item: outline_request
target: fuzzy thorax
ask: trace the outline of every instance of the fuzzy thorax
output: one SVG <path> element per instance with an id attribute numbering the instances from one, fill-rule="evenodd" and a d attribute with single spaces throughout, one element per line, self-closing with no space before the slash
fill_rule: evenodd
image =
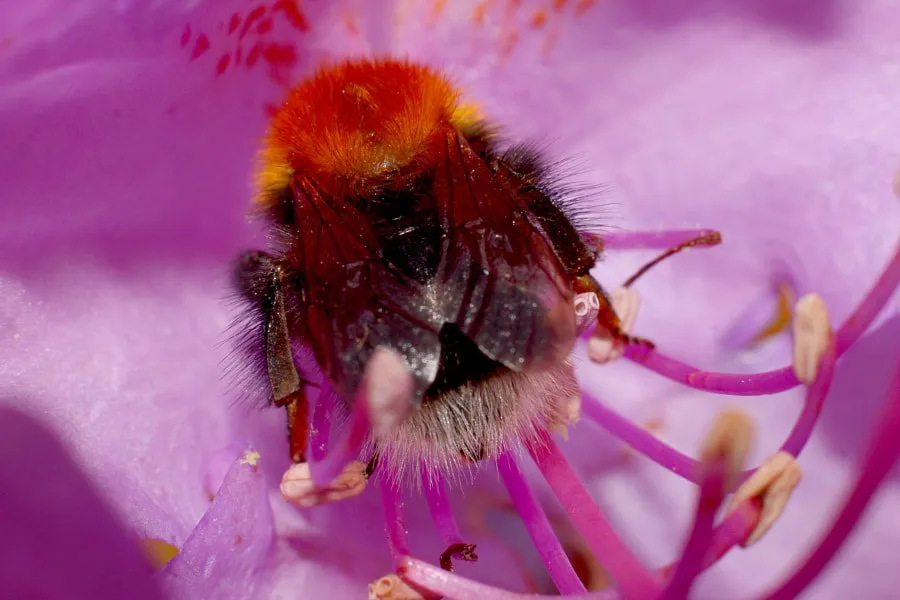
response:
<path id="1" fill-rule="evenodd" d="M 430 68 L 399 61 L 352 61 L 321 70 L 292 91 L 274 117 L 261 154 L 261 167 L 258 174 L 259 200 L 264 206 L 290 185 L 293 177 L 306 178 L 325 188 L 351 190 L 363 187 L 418 160 L 427 159 L 426 149 L 431 138 L 445 127 L 468 129 L 478 117 L 472 106 L 460 103 L 458 91 L 447 78 Z"/>

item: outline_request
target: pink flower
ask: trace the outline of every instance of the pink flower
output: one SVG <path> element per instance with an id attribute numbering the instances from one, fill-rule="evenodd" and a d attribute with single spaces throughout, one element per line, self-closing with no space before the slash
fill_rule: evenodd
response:
<path id="1" fill-rule="evenodd" d="M 862 495 L 845 504 L 857 517 L 892 462 L 897 442 L 881 433 L 897 419 L 897 247 L 900 207 L 891 190 L 897 172 L 898 84 L 892 4 L 886 0 L 777 3 L 770 0 L 682 5 L 651 1 L 367 2 L 65 2 L 46 0 L 0 7 L 0 392 L 4 403 L 45 423 L 76 458 L 73 465 L 45 432 L 17 413 L 3 412 L 4 452 L 17 445 L 0 476 L 15 493 L 4 497 L 0 549 L 18 568 L 0 570 L 2 590 L 17 580 L 54 598 L 66 581 L 72 597 L 102 597 L 117 585 L 149 586 L 128 536 L 171 543 L 180 553 L 153 576 L 163 593 L 178 598 L 358 597 L 393 566 L 383 537 L 386 523 L 396 564 L 408 579 L 458 597 L 493 597 L 460 577 L 519 592 L 531 589 L 521 575 L 537 573 L 525 551 L 510 550 L 525 534 L 496 503 L 509 501 L 492 468 L 484 468 L 472 489 L 453 490 L 446 499 L 462 517 L 460 539 L 478 545 L 479 562 L 458 564 L 457 579 L 406 558 L 396 490 L 379 485 L 343 502 L 300 511 L 283 502 L 275 484 L 288 465 L 282 413 L 237 405 L 219 366 L 230 315 L 223 271 L 238 250 L 262 243 L 245 222 L 253 158 L 267 122 L 266 107 L 323 59 L 370 53 L 404 54 L 446 69 L 481 110 L 516 139 L 544 140 L 551 158 L 575 157 L 584 183 L 611 185 L 596 206 L 615 246 L 636 242 L 619 230 L 666 231 L 711 227 L 723 232 L 724 245 L 671 259 L 635 285 L 644 298 L 635 331 L 657 343 L 658 355 L 629 349 L 625 359 L 600 367 L 576 352 L 585 416 L 567 441 L 532 451 L 583 537 L 626 597 L 652 597 L 667 584 L 649 570 L 674 561 L 688 545 L 670 597 L 680 597 L 707 558 L 746 537 L 759 515 L 748 502 L 716 536 L 709 531 L 729 472 L 710 450 L 706 469 L 685 471 L 686 461 L 615 415 L 656 423 L 660 440 L 694 456 L 724 399 L 694 390 L 709 387 L 743 395 L 780 392 L 778 396 L 729 400 L 756 418 L 758 434 L 748 463 L 757 464 L 777 450 L 800 414 L 804 396 L 789 368 L 771 376 L 692 378 L 693 387 L 678 385 L 634 366 L 637 362 L 677 378 L 688 372 L 665 355 L 720 371 L 755 373 L 790 365 L 791 341 L 782 334 L 746 350 L 789 288 L 795 296 L 817 291 L 826 301 L 837 332 L 835 366 L 827 352 L 793 443 L 805 476 L 780 521 L 759 545 L 733 552 L 696 581 L 691 598 L 758 597 L 789 576 L 826 533 L 832 550 L 853 530 L 853 538 L 825 571 L 800 569 L 798 582 L 813 579 L 816 598 L 891 598 L 899 534 L 897 477 L 890 478 L 861 521 L 831 522 L 859 475 Z M 557 585 L 570 593 L 580 586 L 540 515 L 543 505 L 568 551 L 588 555 L 557 523 L 561 512 L 530 472 L 526 457 L 503 456 L 498 468 Z M 426 500 L 406 490 L 403 514 L 416 559 L 434 563 L 455 531 L 446 518 L 434 530 L 426 501 L 446 516 L 439 490 Z M 651 255 L 612 249 L 597 275 L 611 290 Z M 613 440 L 587 420 L 600 423 L 684 476 L 667 474 L 643 458 L 626 458 Z M 22 503 L 57 494 L 43 474 L 72 488 L 72 499 L 27 512 Z M 623 542 L 610 536 L 588 489 Z M 487 514 L 488 529 L 471 528 L 470 518 Z M 696 490 L 683 476 L 704 484 L 695 515 Z M 832 367 L 835 381 L 819 415 Z M 70 531 L 45 527 L 64 522 L 78 524 Z M 334 470 L 351 456 L 330 455 Z M 12 468 L 28 456 L 34 470 Z"/>

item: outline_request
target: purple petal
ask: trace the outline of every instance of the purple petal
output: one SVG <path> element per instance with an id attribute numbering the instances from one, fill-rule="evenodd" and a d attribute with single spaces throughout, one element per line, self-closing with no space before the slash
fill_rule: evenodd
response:
<path id="1" fill-rule="evenodd" d="M 265 597 L 265 592 L 271 585 L 274 557 L 275 528 L 266 483 L 256 464 L 258 455 L 248 451 L 245 456 L 232 464 L 209 509 L 184 543 L 178 555 L 160 572 L 159 576 L 175 597 L 188 599 L 201 598 L 237 599 Z"/>
<path id="2" fill-rule="evenodd" d="M 161 599 L 162 595 L 153 581 L 150 564 L 141 553 L 131 535 L 125 530 L 52 432 L 25 413 L 0 407 L 0 515 L 0 589 L 5 598 L 58 598 L 100 600 L 128 597 L 137 600 Z M 26 404 L 25 398 L 18 398 L 19 403 Z"/>

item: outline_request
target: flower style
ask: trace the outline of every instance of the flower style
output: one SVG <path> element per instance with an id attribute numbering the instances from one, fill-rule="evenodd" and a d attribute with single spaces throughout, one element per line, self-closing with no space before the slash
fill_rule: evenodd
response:
<path id="1" fill-rule="evenodd" d="M 374 596 L 516 597 L 506 590 L 545 591 L 522 556 L 497 538 L 513 536 L 512 526 L 496 532 L 498 488 L 489 467 L 465 493 L 426 485 L 422 499 L 387 485 L 367 486 L 353 452 L 360 439 L 333 438 L 305 467 L 288 469 L 281 414 L 233 405 L 213 350 L 229 320 L 220 271 L 237 250 L 258 240 L 244 222 L 253 156 L 266 123 L 266 106 L 322 59 L 364 53 L 405 54 L 446 68 L 480 107 L 518 139 L 553 139 L 550 156 L 574 156 L 591 183 L 614 182 L 616 206 L 596 207 L 610 228 L 604 240 L 610 258 L 596 270 L 602 282 L 623 281 L 652 251 L 667 248 L 701 225 L 722 231 L 724 245 L 674 258 L 614 297 L 635 331 L 658 343 L 654 352 L 586 340 L 574 356 L 584 395 L 572 407 L 568 443 L 551 434 L 522 454 L 501 454 L 495 469 L 558 591 L 599 598 L 714 597 L 792 597 L 815 581 L 817 597 L 882 597 L 892 589 L 888 545 L 900 539 L 888 505 L 898 494 L 891 480 L 864 522 L 861 514 L 896 457 L 898 416 L 897 226 L 900 208 L 891 190 L 897 172 L 894 58 L 890 2 L 751 2 L 671 7 L 655 2 L 244 2 L 43 2 L 0 7 L 0 181 L 0 374 L 4 436 L 20 449 L 3 464 L 5 519 L 3 553 L 33 535 L 19 569 L 3 571 L 2 582 L 63 584 L 80 597 L 114 597 L 116 585 L 179 598 L 361 597 L 368 584 Z M 150 579 L 116 524 L 118 518 L 150 548 L 175 548 L 177 554 Z M 532 461 L 584 540 L 568 539 L 554 503 L 530 475 Z M 757 421 L 752 448 L 745 416 L 723 411 L 720 395 L 780 395 L 734 402 Z M 22 512 L 34 498 L 58 498 L 42 474 L 72 490 L 69 502 L 43 504 L 39 513 Z M 76 457 L 72 464 L 21 411 L 48 424 Z M 592 553 L 615 584 L 589 579 L 577 565 Z M 650 461 L 625 457 L 594 424 L 608 430 Z M 860 533 L 822 579 L 820 573 L 853 530 Z M 739 485 L 724 518 L 714 518 L 732 484 Z M 813 291 L 825 300 L 837 326 L 831 331 Z M 380 413 L 360 404 L 359 430 Z M 753 547 L 730 553 L 694 583 L 697 576 L 738 543 Z M 693 449 L 706 438 L 698 462 L 674 448 Z M 655 436 L 630 421 L 656 419 Z M 298 510 L 282 501 L 282 493 L 314 508 Z M 91 491 L 77 471 L 82 468 L 100 494 Z M 738 472 L 744 458 L 760 470 Z M 782 519 L 756 543 L 784 506 Z M 312 420 L 328 418 L 324 401 Z"/>

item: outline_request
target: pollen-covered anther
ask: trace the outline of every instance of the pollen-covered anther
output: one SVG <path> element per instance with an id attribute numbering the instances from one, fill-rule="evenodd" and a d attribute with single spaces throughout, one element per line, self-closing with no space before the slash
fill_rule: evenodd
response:
<path id="1" fill-rule="evenodd" d="M 424 600 L 423 596 L 412 588 L 398 576 L 395 574 L 390 574 L 380 578 L 374 582 L 369 584 L 368 591 L 368 600 Z"/>
<path id="2" fill-rule="evenodd" d="M 741 471 L 752 442 L 753 432 L 753 425 L 749 416 L 742 412 L 735 409 L 729 409 L 717 415 L 712 427 L 705 440 L 701 449 L 700 455 L 702 463 L 709 464 L 719 459 L 724 459 L 727 471 L 725 479 L 725 485 L 730 487 Z"/>
<path id="3" fill-rule="evenodd" d="M 759 522 L 741 546 L 747 547 L 758 542 L 780 517 L 793 491 L 799 483 L 802 477 L 801 469 L 792 455 L 782 451 L 767 459 L 757 470 L 735 493 L 727 511 L 728 515 L 743 501 L 753 498 L 758 498 L 762 505 Z"/>
<path id="4" fill-rule="evenodd" d="M 634 325 L 640 305 L 640 297 L 634 289 L 622 287 L 614 291 L 611 296 L 611 304 L 621 323 L 621 328 L 624 333 L 630 333 Z M 606 331 L 598 330 L 588 342 L 587 350 L 591 360 L 598 363 L 606 363 L 621 357 L 623 353 L 623 347 L 620 341 L 614 340 Z"/>
<path id="5" fill-rule="evenodd" d="M 312 480 L 309 463 L 301 463 L 292 465 L 283 476 L 280 488 L 283 497 L 288 501 L 306 508 L 311 508 L 319 505 L 341 501 L 361 494 L 366 489 L 367 479 L 365 472 L 366 465 L 359 461 L 352 461 L 344 469 L 332 482 L 328 487 L 318 488 Z"/>
<path id="6" fill-rule="evenodd" d="M 826 305 L 820 296 L 813 294 L 808 294 L 800 299 L 795 306 L 793 329 L 794 338 L 793 345 L 793 370 L 798 380 L 807 385 L 811 384 L 815 379 L 821 359 L 828 346 L 832 334 L 832 330 Z"/>
<path id="7" fill-rule="evenodd" d="M 561 409 L 560 420 L 551 427 L 551 431 L 560 435 L 564 440 L 568 441 L 568 427 L 577 424 L 581 417 L 582 403 L 582 399 L 580 395 L 576 394 L 562 401 L 561 402 Z"/>

